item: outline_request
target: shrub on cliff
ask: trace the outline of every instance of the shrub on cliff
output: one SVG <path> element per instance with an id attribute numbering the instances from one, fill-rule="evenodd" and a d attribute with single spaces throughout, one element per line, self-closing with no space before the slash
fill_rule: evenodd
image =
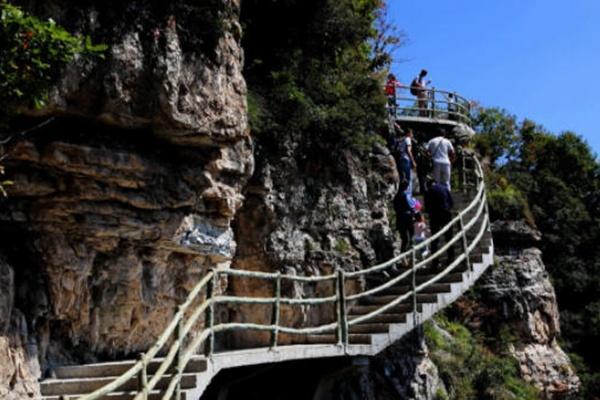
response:
<path id="1" fill-rule="evenodd" d="M 426 322 L 424 329 L 425 338 L 433 361 L 438 368 L 440 375 L 448 390 L 452 399 L 468 400 L 472 399 L 483 400 L 520 399 L 525 400 L 529 399 L 533 400 L 539 398 L 539 393 L 533 386 L 520 379 L 516 361 L 508 355 L 496 354 L 484 345 L 480 337 L 475 336 L 463 325 L 448 321 L 442 313 L 436 317 L 434 322 Z"/>
<path id="2" fill-rule="evenodd" d="M 101 55 L 107 46 L 102 45 L 94 45 L 89 37 L 73 35 L 50 19 L 45 21 L 24 12 L 19 8 L 2 0 L 0 4 L 0 103 L 4 109 L 7 103 L 17 101 L 40 108 L 44 106 L 46 98 L 47 91 L 60 75 L 61 70 L 79 54 L 89 54 Z"/>

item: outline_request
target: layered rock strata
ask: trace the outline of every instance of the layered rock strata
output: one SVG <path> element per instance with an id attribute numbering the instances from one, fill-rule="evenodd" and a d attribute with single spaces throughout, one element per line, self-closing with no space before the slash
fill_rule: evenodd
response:
<path id="1" fill-rule="evenodd" d="M 11 296 L 4 296 L 0 308 L 10 308 L 17 332 L 28 331 L 28 335 L 12 336 L 7 332 L 0 339 L 0 358 L 9 353 L 10 362 L 2 363 L 2 377 L 21 373 L 24 365 L 40 356 L 43 374 L 51 373 L 52 366 L 134 355 L 148 347 L 158 337 L 194 284 L 212 267 L 228 267 L 236 249 L 231 222 L 243 201 L 242 188 L 253 169 L 253 153 L 246 120 L 246 87 L 241 73 L 243 55 L 240 47 L 239 0 L 212 0 L 200 3 L 185 1 L 171 4 L 140 1 L 77 2 L 73 1 L 26 2 L 27 9 L 42 17 L 51 17 L 72 31 L 91 35 L 94 41 L 110 45 L 104 58 L 78 60 L 67 68 L 61 80 L 50 93 L 48 106 L 42 110 L 20 109 L 24 125 L 31 125 L 43 118 L 54 118 L 49 124 L 4 148 L 10 154 L 4 165 L 14 183 L 0 209 L 1 250 L 14 270 Z"/>

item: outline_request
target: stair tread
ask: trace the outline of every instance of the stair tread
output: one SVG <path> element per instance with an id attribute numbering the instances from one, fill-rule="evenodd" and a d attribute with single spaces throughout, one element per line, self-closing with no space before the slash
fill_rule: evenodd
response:
<path id="1" fill-rule="evenodd" d="M 108 362 L 57 367 L 53 370 L 57 378 L 78 378 L 112 376 L 120 376 L 137 362 L 136 360 L 125 360 L 123 361 L 112 361 Z M 197 356 L 191 359 L 186 368 L 185 372 L 202 372 L 206 370 L 206 358 Z M 153 374 L 157 369 L 164 359 L 162 358 L 155 358 L 149 363 L 148 368 L 149 374 Z M 173 371 L 173 367 L 169 369 Z"/>
<path id="2" fill-rule="evenodd" d="M 130 400 L 134 398 L 139 392 L 133 391 L 124 391 L 122 392 L 113 392 L 102 397 L 101 400 Z M 89 393 L 71 393 L 73 394 L 55 395 L 41 396 L 40 400 L 62 400 L 60 396 L 65 396 L 67 400 L 75 400 L 82 396 L 83 396 Z M 148 393 L 148 400 L 158 400 L 162 399 L 163 394 L 164 390 L 153 390 Z M 181 400 L 186 400 L 187 394 L 185 390 L 182 390 L 181 395 Z"/>
<path id="3" fill-rule="evenodd" d="M 118 378 L 118 376 L 113 376 L 109 377 L 78 378 L 64 379 L 51 379 L 40 382 L 40 389 L 43 395 L 47 396 L 52 395 L 70 395 L 74 393 L 90 393 Z M 192 373 L 186 373 L 182 375 L 181 386 L 186 389 L 195 387 L 196 383 L 196 374 Z M 132 377 L 119 388 L 122 392 L 133 391 L 137 389 L 137 377 Z M 167 374 L 160 379 L 155 388 L 159 390 L 165 388 L 174 374 Z"/>

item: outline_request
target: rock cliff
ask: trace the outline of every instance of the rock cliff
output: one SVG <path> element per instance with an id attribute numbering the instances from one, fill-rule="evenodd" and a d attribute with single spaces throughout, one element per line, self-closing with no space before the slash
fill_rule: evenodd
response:
<path id="1" fill-rule="evenodd" d="M 132 355 L 147 348 L 161 332 L 188 291 L 209 268 L 229 265 L 236 250 L 231 223 L 243 200 L 242 189 L 253 170 L 252 146 L 247 127 L 246 88 L 241 72 L 243 55 L 240 45 L 239 0 L 211 0 L 200 4 L 183 0 L 172 4 L 140 1 L 117 2 L 33 1 L 23 2 L 28 10 L 41 17 L 50 17 L 74 32 L 89 34 L 95 41 L 110 45 L 105 59 L 79 60 L 71 64 L 50 94 L 48 107 L 40 111 L 19 109 L 24 127 L 46 118 L 54 118 L 47 126 L 4 148 L 10 155 L 5 164 L 9 178 L 15 182 L 0 209 L 1 251 L 7 260 L 2 265 L 0 348 L 0 398 L 6 393 L 36 393 L 29 378 L 50 372 L 53 365 Z M 39 357 L 42 369 L 27 368 Z"/>
<path id="2" fill-rule="evenodd" d="M 558 340 L 560 333 L 559 313 L 555 293 L 542 259 L 541 251 L 534 246 L 541 238 L 539 233 L 520 221 L 498 221 L 492 226 L 497 245 L 497 264 L 483 278 L 479 285 L 485 304 L 494 311 L 503 323 L 508 325 L 514 337 L 513 342 L 509 345 L 511 354 L 517 359 L 522 377 L 533 384 L 548 398 L 576 393 L 581 385 L 569 358 L 559 345 Z"/>
<path id="3" fill-rule="evenodd" d="M 337 268 L 355 270 L 390 257 L 394 250 L 394 236 L 388 224 L 388 205 L 397 186 L 398 177 L 393 159 L 386 148 L 377 145 L 365 160 L 346 152 L 338 153 L 335 162 L 316 158 L 308 161 L 306 149 L 302 147 L 302 142 L 291 137 L 284 137 L 269 145 L 269 151 L 259 144 L 256 160 L 256 172 L 245 189 L 246 202 L 236 217 L 235 230 L 238 246 L 233 268 L 303 275 L 319 275 L 330 274 Z M 317 325 L 326 322 L 335 315 L 331 308 L 315 307 L 283 307 L 282 323 L 293 326 L 302 323 Z M 229 310 L 232 320 L 270 322 L 270 307 L 249 306 Z M 272 295 L 272 288 L 248 279 L 237 279 L 230 282 L 229 290 L 238 295 L 256 293 L 268 296 Z M 299 297 L 315 293 L 319 296 L 332 295 L 330 286 L 297 285 L 283 289 L 286 296 Z M 234 340 L 240 345 L 266 344 L 267 335 L 241 335 Z"/>

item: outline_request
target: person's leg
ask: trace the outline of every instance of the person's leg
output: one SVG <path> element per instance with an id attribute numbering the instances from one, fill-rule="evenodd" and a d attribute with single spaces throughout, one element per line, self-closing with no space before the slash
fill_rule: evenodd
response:
<path id="1" fill-rule="evenodd" d="M 440 219 L 441 217 L 435 213 L 432 216 L 430 213 L 430 220 L 432 236 L 434 235 L 442 229 L 444 225 Z M 436 253 L 440 247 L 440 243 L 442 243 L 442 238 L 437 238 L 431 242 L 430 251 L 430 256 Z M 440 256 L 438 256 L 429 263 L 429 266 L 434 269 L 438 268 L 440 264 Z"/>
<path id="2" fill-rule="evenodd" d="M 410 239 L 407 227 L 406 225 L 399 226 L 399 230 L 401 239 L 401 251 L 403 252 L 407 251 L 410 247 Z"/>
<path id="3" fill-rule="evenodd" d="M 403 176 L 403 180 L 404 179 L 408 182 L 408 186 L 406 190 L 406 192 L 411 194 L 411 196 L 413 191 L 412 178 L 412 166 L 410 160 L 409 160 L 402 158 L 401 161 L 401 168 Z"/>
<path id="4" fill-rule="evenodd" d="M 455 253 L 454 249 L 455 245 L 453 245 L 448 249 L 447 253 L 448 257 L 448 263 L 451 263 L 455 258 Z M 451 228 L 445 233 L 445 243 L 449 243 L 452 240 L 453 236 L 453 227 L 449 227 Z M 450 212 L 449 212 L 445 215 L 443 224 L 444 226 L 451 222 L 452 216 Z"/>
<path id="5" fill-rule="evenodd" d="M 419 111 L 419 115 L 422 116 L 427 116 L 428 114 L 427 107 L 428 109 L 428 100 L 427 95 L 424 93 L 418 95 L 418 102 L 417 100 Z"/>
<path id="6" fill-rule="evenodd" d="M 442 164 L 435 162 L 433 162 L 433 178 L 436 183 L 442 183 L 442 171 L 441 173 L 442 168 Z"/>
<path id="7" fill-rule="evenodd" d="M 445 184 L 450 191 L 451 189 L 451 165 L 449 164 L 440 164 L 440 183 Z"/>

